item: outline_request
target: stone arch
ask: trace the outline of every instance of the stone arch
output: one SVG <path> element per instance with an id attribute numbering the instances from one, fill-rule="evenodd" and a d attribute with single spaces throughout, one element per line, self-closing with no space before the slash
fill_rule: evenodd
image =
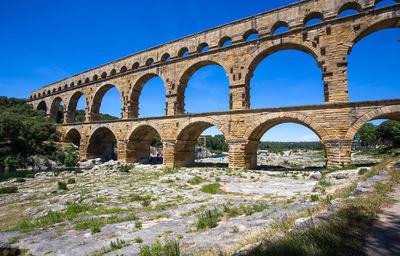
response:
<path id="1" fill-rule="evenodd" d="M 120 68 L 120 73 L 125 73 L 127 71 L 127 67 L 125 65 Z"/>
<path id="2" fill-rule="evenodd" d="M 320 12 L 312 12 L 306 16 L 303 21 L 303 26 L 305 27 L 308 22 L 314 19 L 320 19 L 322 22 L 324 19 L 324 17 L 322 13 Z"/>
<path id="3" fill-rule="evenodd" d="M 289 26 L 287 22 L 283 21 L 277 21 L 271 28 L 271 34 L 274 35 L 277 30 L 282 27 L 285 27 L 289 29 Z"/>
<path id="4" fill-rule="evenodd" d="M 98 80 L 98 75 L 97 74 L 93 75 L 92 81 L 93 80 L 94 81 Z"/>
<path id="5" fill-rule="evenodd" d="M 112 76 L 116 75 L 116 71 L 117 70 L 113 69 L 110 71 L 110 75 L 108 76 Z"/>
<path id="6" fill-rule="evenodd" d="M 366 113 L 359 118 L 352 124 L 351 125 L 346 134 L 345 137 L 346 140 L 353 140 L 356 134 L 361 127 L 368 122 L 372 120 L 379 119 L 389 119 L 396 120 L 400 121 L 400 106 L 385 106 L 387 107 L 382 107 L 371 111 Z"/>
<path id="7" fill-rule="evenodd" d="M 400 28 L 400 15 L 397 17 L 392 17 L 392 16 L 389 18 L 385 17 L 377 20 L 378 19 L 370 19 L 361 26 L 365 27 L 363 29 L 356 32 L 354 32 L 346 39 L 344 44 L 342 45 L 348 45 L 349 47 L 347 53 L 350 54 L 352 49 L 354 46 L 356 44 L 361 40 L 371 34 L 378 31 L 391 28 Z"/>
<path id="8" fill-rule="evenodd" d="M 342 5 L 340 9 L 339 9 L 337 14 L 338 16 L 343 12 L 349 10 L 354 10 L 358 12 L 360 12 L 362 11 L 362 7 L 358 2 L 354 1 L 350 2 L 348 2 Z"/>
<path id="9" fill-rule="evenodd" d="M 58 97 L 54 98 L 51 104 L 50 111 L 50 119 L 58 123 L 63 122 L 63 116 L 59 116 L 59 108 L 61 105 L 61 104 L 63 101 L 61 97 Z M 63 107 L 65 108 L 65 106 Z M 63 110 L 65 111 L 65 109 Z"/>
<path id="10" fill-rule="evenodd" d="M 85 80 L 85 83 L 89 83 L 90 81 L 91 80 L 87 77 Z"/>
<path id="11" fill-rule="evenodd" d="M 219 40 L 218 45 L 220 47 L 224 47 L 224 44 L 229 41 L 232 41 L 232 38 L 228 36 L 224 36 Z"/>
<path id="12" fill-rule="evenodd" d="M 176 142 L 174 146 L 173 155 L 173 166 L 178 167 L 186 167 L 194 165 L 195 150 L 195 146 L 202 132 L 208 128 L 214 126 L 218 128 L 223 134 L 227 139 L 225 130 L 219 124 L 209 118 L 204 118 L 190 123 L 185 126 L 180 127 L 177 132 Z"/>
<path id="13" fill-rule="evenodd" d="M 164 78 L 159 75 L 155 73 L 148 73 L 143 75 L 135 82 L 133 87 L 129 93 L 129 100 L 127 106 L 128 118 L 137 118 L 139 115 L 139 103 L 140 95 L 145 84 L 150 80 L 156 77 L 160 77 L 164 83 L 164 88 L 165 86 L 165 82 Z"/>
<path id="14" fill-rule="evenodd" d="M 107 72 L 105 71 L 101 73 L 101 78 L 103 78 L 103 79 L 107 77 Z"/>
<path id="15" fill-rule="evenodd" d="M 146 66 L 150 66 L 154 64 L 154 59 L 152 58 L 148 58 L 145 64 Z"/>
<path id="16" fill-rule="evenodd" d="M 36 110 L 41 111 L 39 110 L 46 112 L 47 114 L 47 105 L 45 101 L 44 100 L 42 101 L 37 105 Z M 39 92 L 39 96 L 40 98 L 40 94 Z"/>
<path id="17" fill-rule="evenodd" d="M 81 138 L 80 132 L 76 129 L 75 128 L 71 128 L 71 129 L 67 131 L 64 137 L 64 142 L 71 143 L 78 147 L 80 146 L 80 142 Z"/>
<path id="18" fill-rule="evenodd" d="M 157 129 L 152 126 L 148 124 L 138 126 L 132 131 L 127 139 L 126 156 L 126 162 L 132 163 L 139 162 L 148 162 L 150 159 L 150 148 L 153 138 L 157 133 L 160 134 Z"/>
<path id="19" fill-rule="evenodd" d="M 243 35 L 243 40 L 246 41 L 247 41 L 247 40 L 250 36 L 255 34 L 258 35 L 258 31 L 257 30 L 253 28 L 254 29 L 250 29 L 246 31 Z"/>
<path id="20" fill-rule="evenodd" d="M 106 127 L 100 127 L 93 131 L 89 138 L 86 155 L 86 159 L 102 158 L 106 160 L 116 159 L 116 154 L 115 149 L 117 145 L 117 141 L 113 131 Z"/>
<path id="21" fill-rule="evenodd" d="M 132 70 L 134 70 L 139 69 L 140 65 L 138 62 L 134 62 L 136 63 L 132 64 Z"/>
<path id="22" fill-rule="evenodd" d="M 247 64 L 247 68 L 248 72 L 246 75 L 245 80 L 248 85 L 253 75 L 253 73 L 257 66 L 265 59 L 269 56 L 280 51 L 287 50 L 296 50 L 301 51 L 309 55 L 315 59 L 318 66 L 320 65 L 319 62 L 320 57 L 319 54 L 310 47 L 306 45 L 305 45 L 289 42 L 279 44 L 275 45 L 268 45 L 262 48 L 256 53 L 259 53 L 252 58 L 251 58 L 249 63 Z"/>
<path id="23" fill-rule="evenodd" d="M 116 86 L 107 83 L 98 88 L 98 89 L 94 95 L 94 96 L 91 103 L 90 112 L 90 121 L 97 121 L 98 119 L 100 109 L 102 101 L 104 96 L 111 88 L 116 87 L 120 95 L 121 101 L 122 102 L 123 102 L 122 97 L 121 90 Z"/>
<path id="24" fill-rule="evenodd" d="M 205 48 L 209 46 L 206 42 L 204 42 L 200 44 L 199 45 L 197 48 L 197 53 L 199 53 L 203 52 Z"/>
<path id="25" fill-rule="evenodd" d="M 185 53 L 189 53 L 189 51 L 187 47 L 182 47 L 178 52 L 177 56 L 179 57 L 183 57 Z"/>
<path id="26" fill-rule="evenodd" d="M 170 59 L 170 54 L 168 53 L 164 53 L 161 58 L 161 62 L 165 62 L 168 61 L 169 57 Z"/>
<path id="27" fill-rule="evenodd" d="M 177 92 L 178 96 L 177 105 L 178 112 L 183 113 L 185 112 L 184 108 L 185 104 L 184 100 L 185 98 L 185 91 L 187 87 L 187 84 L 192 76 L 200 69 L 206 66 L 212 65 L 216 65 L 221 67 L 225 70 L 226 74 L 228 74 L 227 69 L 221 64 L 215 61 L 211 60 L 201 60 L 191 65 L 186 69 L 178 76 L 179 78 L 179 84 L 177 88 Z"/>
<path id="28" fill-rule="evenodd" d="M 375 0 L 374 6 L 375 4 L 375 6 L 379 3 L 384 1 L 388 1 L 386 0 Z M 394 0 L 395 2 L 400 3 L 400 0 Z"/>
<path id="29" fill-rule="evenodd" d="M 87 103 L 87 99 L 85 95 L 80 91 L 75 91 L 69 99 L 65 107 L 66 109 L 66 123 L 72 123 L 76 122 L 76 116 L 77 106 L 78 102 L 82 95 L 84 96 L 86 105 L 86 109 L 88 108 Z"/>
<path id="30" fill-rule="evenodd" d="M 245 135 L 247 142 L 244 148 L 245 161 L 245 165 L 251 168 L 257 167 L 257 146 L 259 145 L 261 138 L 267 131 L 276 126 L 280 124 L 287 123 L 294 123 L 305 126 L 314 132 L 320 139 L 322 141 L 328 138 L 328 135 L 324 128 L 323 128 L 309 117 L 308 116 L 296 113 L 286 113 L 285 115 L 275 114 L 271 114 L 266 116 L 259 119 L 255 122 L 247 129 L 247 133 Z"/>

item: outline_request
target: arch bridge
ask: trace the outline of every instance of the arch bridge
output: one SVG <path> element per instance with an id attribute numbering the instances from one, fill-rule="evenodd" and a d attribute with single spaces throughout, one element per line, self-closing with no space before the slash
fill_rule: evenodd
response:
<path id="1" fill-rule="evenodd" d="M 400 120 L 400 99 L 359 102 L 349 102 L 347 71 L 347 57 L 356 43 L 370 34 L 383 29 L 400 27 L 400 0 L 396 0 L 396 4 L 380 8 L 375 7 L 381 0 L 306 0 L 223 25 L 152 48 L 100 66 L 46 86 L 31 93 L 29 103 L 36 109 L 43 110 L 56 121 L 58 108 L 63 101 L 65 109 L 62 130 L 63 140 L 80 144 L 80 155 L 83 160 L 114 153 L 112 147 L 118 147 L 117 157 L 120 161 L 133 162 L 149 157 L 149 147 L 154 134 L 159 133 L 162 139 L 164 151 L 164 165 L 168 167 L 190 166 L 194 159 L 194 147 L 200 134 L 208 127 L 215 126 L 223 133 L 229 146 L 229 166 L 234 169 L 251 168 L 256 165 L 256 150 L 262 135 L 273 126 L 286 122 L 298 123 L 306 126 L 317 134 L 325 148 L 328 168 L 350 164 L 351 143 L 358 129 L 368 121 L 382 118 Z M 321 70 L 324 104 L 303 106 L 262 109 L 250 109 L 250 82 L 257 65 L 271 54 L 288 49 L 299 50 L 312 56 Z M 190 78 L 198 69 L 209 65 L 218 65 L 224 69 L 229 80 L 229 110 L 214 113 L 185 114 L 185 89 Z M 148 81 L 157 76 L 163 80 L 166 92 L 165 117 L 139 118 L 139 98 L 142 89 Z M 122 108 L 122 120 L 99 122 L 99 112 L 102 99 L 106 92 L 113 87 L 117 88 L 121 96 Z M 85 123 L 75 122 L 77 102 L 82 95 L 86 99 Z M 351 9 L 356 13 L 343 17 L 339 14 Z M 308 25 L 312 19 L 319 19 L 320 23 Z M 279 33 L 283 26 L 287 31 Z"/>

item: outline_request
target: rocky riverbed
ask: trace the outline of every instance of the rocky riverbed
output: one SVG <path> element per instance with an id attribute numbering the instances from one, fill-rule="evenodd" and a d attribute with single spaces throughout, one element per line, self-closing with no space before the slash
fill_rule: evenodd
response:
<path id="1" fill-rule="evenodd" d="M 27 250 L 27 255 L 138 255 L 141 246 L 157 241 L 172 240 L 179 241 L 182 254 L 192 254 L 203 255 L 211 249 L 238 249 L 247 243 L 254 242 L 261 232 L 277 221 L 284 219 L 298 211 L 315 207 L 317 200 L 351 184 L 359 175 L 359 171 L 370 163 L 380 161 L 367 156 L 353 156 L 353 162 L 364 165 L 350 170 L 327 171 L 323 167 L 324 161 L 322 152 L 312 151 L 289 151 L 277 154 L 259 152 L 258 161 L 261 166 L 258 170 L 246 170 L 234 171 L 224 166 L 227 162 L 227 157 L 198 160 L 199 165 L 204 167 L 166 169 L 159 165 L 146 165 L 142 164 L 126 165 L 113 161 L 98 165 L 88 170 L 56 173 L 50 172 L 37 173 L 34 178 L 26 178 L 24 183 L 15 179 L 0 183 L 0 187 L 18 186 L 18 193 L 0 195 L 0 242 L 7 243 Z M 204 221 L 205 212 L 216 214 L 216 228 L 203 227 L 199 222 Z M 59 182 L 69 183 L 64 190 Z"/>

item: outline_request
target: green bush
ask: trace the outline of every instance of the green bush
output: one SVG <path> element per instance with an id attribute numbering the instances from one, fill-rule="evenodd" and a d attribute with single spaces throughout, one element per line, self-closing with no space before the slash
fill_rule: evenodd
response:
<path id="1" fill-rule="evenodd" d="M 25 182 L 25 179 L 23 178 L 16 178 L 15 181 L 21 183 Z"/>
<path id="2" fill-rule="evenodd" d="M 311 195 L 311 200 L 314 201 L 318 201 L 319 200 L 319 196 L 317 195 Z"/>
<path id="3" fill-rule="evenodd" d="M 120 172 L 130 173 L 129 172 L 132 168 L 133 170 L 133 165 L 121 165 L 123 166 L 119 166 L 118 169 Z"/>
<path id="4" fill-rule="evenodd" d="M 140 249 L 139 256 L 179 256 L 180 254 L 180 247 L 179 242 L 169 240 L 162 244 L 157 240 L 157 241 L 151 244 L 151 246 L 144 245 L 140 247 Z"/>
<path id="5" fill-rule="evenodd" d="M 18 188 L 14 186 L 8 186 L 10 187 L 6 187 L 0 188 L 0 194 L 4 194 L 15 193 L 18 191 Z"/>
<path id="6" fill-rule="evenodd" d="M 67 184 L 64 182 L 60 181 L 56 184 L 58 184 L 58 189 L 61 190 L 67 190 Z"/>
<path id="7" fill-rule="evenodd" d="M 143 241 L 144 240 L 140 237 L 137 237 L 133 240 L 137 243 L 142 243 Z"/>
<path id="8" fill-rule="evenodd" d="M 199 176 L 197 176 L 193 177 L 194 178 L 188 180 L 188 183 L 192 185 L 196 185 L 201 183 L 205 180 L 203 178 Z"/>
<path id="9" fill-rule="evenodd" d="M 196 226 L 198 230 L 202 230 L 208 227 L 209 228 L 213 228 L 218 226 L 218 222 L 220 221 L 220 217 L 222 216 L 221 212 L 218 211 L 218 209 L 209 209 L 199 215 L 198 218 L 196 225 Z"/>
<path id="10" fill-rule="evenodd" d="M 92 227 L 91 230 L 91 234 L 93 234 L 101 232 L 101 231 L 100 227 L 96 226 L 94 227 Z"/>
<path id="11" fill-rule="evenodd" d="M 28 174 L 27 173 L 26 178 L 34 178 L 35 177 L 34 174 Z"/>
<path id="12" fill-rule="evenodd" d="M 67 184 L 75 184 L 76 182 L 74 178 L 69 178 L 67 182 Z"/>
<path id="13" fill-rule="evenodd" d="M 220 187 L 222 186 L 218 183 L 212 183 L 214 184 L 203 185 L 201 189 L 201 191 L 205 193 L 214 194 L 222 193 L 224 192 Z"/>

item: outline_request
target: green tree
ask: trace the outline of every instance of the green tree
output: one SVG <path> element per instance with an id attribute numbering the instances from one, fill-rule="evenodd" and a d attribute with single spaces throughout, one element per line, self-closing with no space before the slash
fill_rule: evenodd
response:
<path id="1" fill-rule="evenodd" d="M 359 139 L 358 143 L 364 147 L 370 148 L 376 145 L 377 141 L 376 131 L 377 127 L 373 124 L 371 123 L 367 123 L 361 127 L 358 132 L 358 136 L 355 136 Z"/>
<path id="2" fill-rule="evenodd" d="M 376 135 L 380 143 L 389 146 L 399 147 L 400 145 L 400 122 L 391 120 L 382 123 L 377 127 L 376 131 Z"/>

